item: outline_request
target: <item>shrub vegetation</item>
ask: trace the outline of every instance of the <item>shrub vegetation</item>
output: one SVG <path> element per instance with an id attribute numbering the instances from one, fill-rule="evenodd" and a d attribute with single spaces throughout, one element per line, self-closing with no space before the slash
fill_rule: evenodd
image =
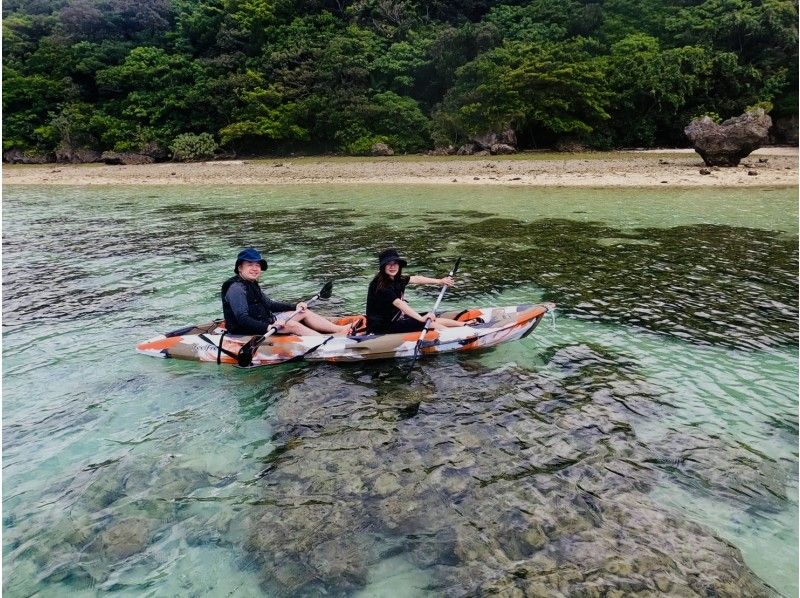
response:
<path id="1" fill-rule="evenodd" d="M 797 0 L 475 0 L 438 1 L 332 0 L 253 2 L 237 0 L 9 0 L 3 4 L 3 147 L 48 152 L 63 145 L 119 150 L 152 144 L 173 145 L 180 156 L 209 149 L 208 133 L 227 151 L 270 153 L 292 150 L 364 153 L 376 140 L 386 141 L 398 152 L 418 152 L 439 144 L 457 144 L 474 134 L 513 126 L 522 148 L 547 147 L 566 139 L 597 147 L 670 145 L 686 143 L 681 130 L 693 115 L 711 113 L 727 118 L 766 101 L 775 117 L 796 115 L 798 103 Z"/>

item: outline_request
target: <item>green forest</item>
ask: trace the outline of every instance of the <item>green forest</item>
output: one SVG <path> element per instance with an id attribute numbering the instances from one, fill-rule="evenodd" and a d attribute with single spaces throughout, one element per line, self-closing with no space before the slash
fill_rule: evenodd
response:
<path id="1" fill-rule="evenodd" d="M 514 129 L 520 149 L 551 148 L 566 142 L 597 149 L 688 145 L 682 130 L 692 117 L 708 114 L 725 120 L 756 104 L 770 105 L 772 120 L 796 117 L 798 105 L 798 8 L 796 0 L 535 0 L 529 1 L 313 0 L 6 0 L 3 4 L 3 147 L 47 155 L 61 148 L 90 148 L 97 151 L 173 153 L 212 150 L 230 155 L 301 153 L 367 154 L 374 143 L 385 142 L 399 153 L 413 153 L 462 143 L 483 132 Z"/>

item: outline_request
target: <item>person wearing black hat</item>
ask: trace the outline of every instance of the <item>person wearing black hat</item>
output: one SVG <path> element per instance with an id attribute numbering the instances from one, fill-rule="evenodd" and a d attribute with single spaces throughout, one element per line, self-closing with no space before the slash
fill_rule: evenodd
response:
<path id="1" fill-rule="evenodd" d="M 275 326 L 279 333 L 288 333 L 300 335 L 345 334 L 350 330 L 350 326 L 339 326 L 308 309 L 304 301 L 296 305 L 272 300 L 263 292 L 258 283 L 258 279 L 268 267 L 267 262 L 255 248 L 248 248 L 241 251 L 237 256 L 234 269 L 235 275 L 223 283 L 221 293 L 226 328 L 230 334 L 248 335 L 265 334 L 270 326 Z M 300 313 L 294 315 L 295 310 Z"/>
<path id="2" fill-rule="evenodd" d="M 451 276 L 437 279 L 423 276 L 410 276 L 401 274 L 408 262 L 400 256 L 396 249 L 390 248 L 383 251 L 379 256 L 379 272 L 369 284 L 366 308 L 367 332 L 375 334 L 410 332 L 417 332 L 422 330 L 428 317 L 431 319 L 431 327 L 436 329 L 465 326 L 464 322 L 418 313 L 404 300 L 404 292 L 407 285 L 412 284 L 446 285 L 450 287 L 455 283 Z"/>

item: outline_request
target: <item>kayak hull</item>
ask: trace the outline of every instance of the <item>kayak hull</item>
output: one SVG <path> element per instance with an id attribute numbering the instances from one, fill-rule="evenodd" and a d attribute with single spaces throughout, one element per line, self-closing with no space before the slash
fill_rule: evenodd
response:
<path id="1" fill-rule="evenodd" d="M 408 333 L 377 335 L 368 334 L 342 337 L 317 336 L 275 335 L 266 338 L 253 354 L 252 366 L 273 365 L 297 360 L 339 362 L 348 362 L 413 357 L 420 333 Z M 432 355 L 441 353 L 477 350 L 520 339 L 531 333 L 546 314 L 554 308 L 553 304 L 544 304 L 472 309 L 459 312 L 444 312 L 439 317 L 457 318 L 463 321 L 478 319 L 478 324 L 428 331 L 420 345 L 419 355 Z M 136 345 L 139 353 L 156 357 L 231 364 L 236 364 L 235 355 L 253 336 L 227 335 L 220 321 L 189 327 L 159 336 Z M 336 321 L 340 324 L 357 321 L 361 316 L 347 316 Z"/>

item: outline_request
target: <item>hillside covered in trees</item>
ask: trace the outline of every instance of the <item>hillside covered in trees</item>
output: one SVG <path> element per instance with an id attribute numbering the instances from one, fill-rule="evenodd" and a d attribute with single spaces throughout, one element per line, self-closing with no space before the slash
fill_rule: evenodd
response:
<path id="1" fill-rule="evenodd" d="M 64 148 L 124 151 L 176 147 L 176 139 L 205 140 L 231 153 L 325 152 L 366 154 L 375 142 L 386 142 L 399 152 L 421 152 L 437 146 L 458 145 L 476 134 L 513 127 L 521 148 L 543 148 L 569 141 L 596 148 L 687 144 L 682 131 L 691 117 L 710 113 L 726 119 L 761 101 L 771 103 L 773 120 L 797 118 L 798 63 L 797 6 L 796 0 L 543 0 L 521 1 L 466 0 L 446 2 L 435 0 L 6 0 L 3 4 L 3 148 L 45 154 Z"/>

